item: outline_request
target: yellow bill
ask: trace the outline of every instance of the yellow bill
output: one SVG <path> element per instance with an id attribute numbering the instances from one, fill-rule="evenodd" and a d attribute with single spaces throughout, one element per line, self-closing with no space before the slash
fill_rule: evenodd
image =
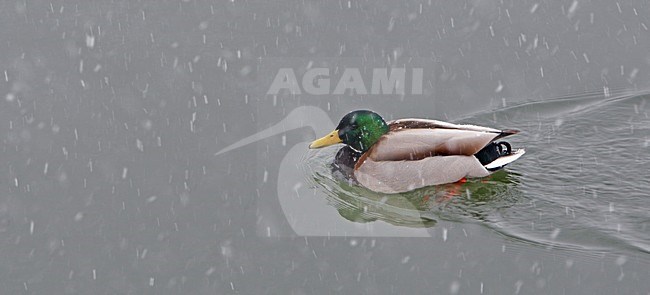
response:
<path id="1" fill-rule="evenodd" d="M 323 137 L 312 142 L 308 148 L 313 149 L 320 148 L 343 142 L 342 141 L 338 135 L 338 130 L 335 130 Z"/>

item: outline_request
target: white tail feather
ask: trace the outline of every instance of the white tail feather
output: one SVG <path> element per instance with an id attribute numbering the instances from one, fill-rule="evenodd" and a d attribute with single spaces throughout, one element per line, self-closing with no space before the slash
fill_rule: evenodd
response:
<path id="1" fill-rule="evenodd" d="M 484 166 L 486 169 L 491 170 L 495 169 L 500 168 L 516 160 L 526 153 L 524 149 L 519 149 L 506 156 L 500 157 Z"/>

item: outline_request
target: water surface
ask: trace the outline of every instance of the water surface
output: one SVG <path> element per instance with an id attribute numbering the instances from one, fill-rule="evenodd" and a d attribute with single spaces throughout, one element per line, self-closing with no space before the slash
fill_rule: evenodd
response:
<path id="1" fill-rule="evenodd" d="M 0 291 L 7 294 L 635 294 L 646 294 L 650 288 L 648 189 L 648 95 L 650 72 L 649 6 L 645 1 L 417 1 L 149 1 L 19 1 L 0 1 L 0 237 Z M 511 139 L 514 146 L 527 148 L 527 154 L 503 172 L 464 184 L 427 188 L 395 197 L 381 196 L 338 179 L 328 166 L 337 149 L 308 151 L 307 143 L 328 131 L 347 111 L 371 108 L 388 119 L 419 117 L 523 130 Z M 423 94 L 354 95 L 266 94 L 279 68 L 307 69 L 309 64 L 331 67 L 331 74 L 352 66 L 368 79 L 374 68 L 423 68 Z M 282 127 L 219 155 L 214 154 L 274 126 Z"/>

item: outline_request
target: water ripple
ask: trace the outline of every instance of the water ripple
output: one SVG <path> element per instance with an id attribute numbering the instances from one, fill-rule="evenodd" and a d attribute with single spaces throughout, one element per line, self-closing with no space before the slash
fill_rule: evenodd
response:
<path id="1" fill-rule="evenodd" d="M 522 135 L 511 138 L 513 146 L 527 147 L 528 154 L 510 167 L 485 179 L 470 181 L 464 184 L 453 184 L 426 188 L 398 195 L 382 195 L 358 186 L 342 172 L 332 167 L 331 162 L 337 150 L 329 149 L 309 152 L 305 157 L 305 175 L 311 185 L 326 192 L 330 205 L 336 208 L 342 217 L 355 222 L 366 223 L 381 220 L 397 226 L 418 227 L 433 227 L 437 220 L 480 223 L 507 237 L 544 247 L 555 247 L 584 252 L 597 253 L 630 248 L 650 254 L 650 215 L 647 207 L 650 188 L 650 172 L 647 168 L 650 137 L 650 122 L 647 105 L 650 95 L 645 91 L 615 93 L 608 97 L 592 93 L 537 102 L 532 102 L 495 111 L 476 114 L 459 121 L 504 128 L 519 128 L 523 130 Z"/>

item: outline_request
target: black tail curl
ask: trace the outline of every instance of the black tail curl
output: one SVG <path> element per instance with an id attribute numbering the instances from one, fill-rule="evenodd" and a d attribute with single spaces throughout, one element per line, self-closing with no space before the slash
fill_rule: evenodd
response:
<path id="1" fill-rule="evenodd" d="M 498 158 L 504 156 L 512 154 L 512 147 L 508 142 L 502 141 L 500 142 L 493 142 L 489 144 L 482 149 L 477 153 L 474 156 L 479 160 L 482 165 L 486 165 L 492 162 Z"/>

